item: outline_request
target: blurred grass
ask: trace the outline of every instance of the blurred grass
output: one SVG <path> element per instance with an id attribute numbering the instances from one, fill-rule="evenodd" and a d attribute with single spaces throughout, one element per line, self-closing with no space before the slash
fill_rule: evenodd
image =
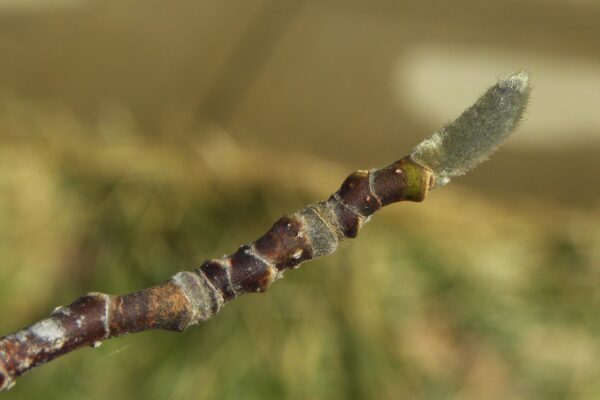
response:
<path id="1" fill-rule="evenodd" d="M 424 398 L 429 399 L 592 399 L 600 392 L 599 344 L 600 214 L 590 212 L 557 210 L 540 203 L 518 201 L 508 206 L 454 186 L 433 192 L 424 204 L 402 204 L 380 212 L 357 240 L 345 242 L 336 254 L 290 272 L 264 295 L 245 296 L 228 305 L 216 318 L 182 334 L 152 332 L 111 340 L 98 349 L 84 349 L 25 375 L 5 399 L 94 399 L 261 399 L 265 398 L 316 399 Z M 256 148 L 243 148 L 215 126 L 200 140 L 187 135 L 165 137 L 142 135 L 124 110 L 117 110 L 96 127 L 80 123 L 64 108 L 45 109 L 5 98 L 0 104 L 0 330 L 7 334 L 46 315 L 55 307 L 91 290 L 115 293 L 133 291 L 164 280 L 177 271 L 197 266 L 205 259 L 227 253 L 261 235 L 278 216 L 332 193 L 348 172 L 364 165 L 344 167 L 298 154 L 271 154 Z"/>

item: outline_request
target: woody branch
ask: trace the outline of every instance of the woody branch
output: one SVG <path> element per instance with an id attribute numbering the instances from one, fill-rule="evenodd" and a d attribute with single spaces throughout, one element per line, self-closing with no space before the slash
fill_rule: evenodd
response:
<path id="1" fill-rule="evenodd" d="M 297 268 L 302 262 L 333 253 L 342 239 L 356 237 L 361 227 L 369 220 L 370 216 L 382 207 L 400 201 L 422 201 L 434 182 L 432 172 L 408 156 L 386 167 L 364 171 L 360 170 L 348 176 L 338 191 L 327 200 L 314 203 L 293 214 L 280 218 L 266 234 L 251 244 L 241 246 L 233 255 L 207 261 L 193 272 L 179 272 L 163 284 L 125 295 L 111 295 L 100 293 L 90 293 L 79 298 L 68 306 L 56 308 L 48 318 L 12 334 L 0 338 L 0 391 L 10 389 L 18 377 L 31 369 L 77 349 L 88 346 L 97 347 L 103 340 L 132 333 L 155 329 L 182 331 L 215 315 L 224 304 L 243 294 L 255 292 L 263 292 L 289 268 Z"/>

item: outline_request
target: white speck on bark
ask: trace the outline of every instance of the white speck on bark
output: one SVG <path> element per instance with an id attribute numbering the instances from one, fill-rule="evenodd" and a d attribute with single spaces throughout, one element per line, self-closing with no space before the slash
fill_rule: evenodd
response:
<path id="1" fill-rule="evenodd" d="M 56 342 L 64 338 L 66 332 L 62 324 L 53 319 L 47 319 L 37 323 L 29 328 L 29 332 L 33 335 L 43 340 L 50 342 Z"/>

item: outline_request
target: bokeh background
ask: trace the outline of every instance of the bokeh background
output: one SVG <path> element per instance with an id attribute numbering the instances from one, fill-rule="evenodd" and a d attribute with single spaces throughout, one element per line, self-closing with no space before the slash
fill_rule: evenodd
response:
<path id="1" fill-rule="evenodd" d="M 170 0 L 0 0 L 0 335 L 15 331 L 90 290 L 121 294 L 147 287 L 259 237 L 278 217 L 331 194 L 350 171 L 391 162 L 408 153 L 417 142 L 464 109 L 501 74 L 523 68 L 529 70 L 535 87 L 526 119 L 513 139 L 489 162 L 418 204 L 400 204 L 379 213 L 356 240 L 345 242 L 335 255 L 306 264 L 276 283 L 266 294 L 245 296 L 226 306 L 218 317 L 183 334 L 150 332 L 108 341 L 97 349 L 83 349 L 23 376 L 13 390 L 0 396 L 9 399 L 592 399 L 600 398 L 600 125 L 600 4 L 597 0 L 319 1 L 246 0 L 242 1 Z"/>

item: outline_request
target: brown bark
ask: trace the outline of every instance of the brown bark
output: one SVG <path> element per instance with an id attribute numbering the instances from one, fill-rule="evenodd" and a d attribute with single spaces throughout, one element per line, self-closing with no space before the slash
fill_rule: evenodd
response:
<path id="1" fill-rule="evenodd" d="M 301 262 L 333 253 L 342 239 L 356 237 L 360 229 L 378 209 L 386 205 L 401 201 L 422 201 L 432 184 L 432 172 L 407 157 L 384 168 L 355 172 L 346 179 L 339 190 L 326 201 L 316 202 L 293 214 L 280 218 L 266 234 L 251 244 L 242 246 L 232 255 L 207 261 L 194 272 L 180 272 L 163 284 L 125 295 L 115 296 L 99 293 L 90 293 L 79 298 L 69 306 L 57 308 L 48 318 L 15 333 L 0 338 L 0 392 L 13 386 L 16 378 L 31 369 L 84 346 L 96 346 L 102 341 L 109 338 L 152 329 L 182 331 L 215 315 L 225 303 L 245 293 L 263 292 L 289 268 L 297 268 Z"/>

